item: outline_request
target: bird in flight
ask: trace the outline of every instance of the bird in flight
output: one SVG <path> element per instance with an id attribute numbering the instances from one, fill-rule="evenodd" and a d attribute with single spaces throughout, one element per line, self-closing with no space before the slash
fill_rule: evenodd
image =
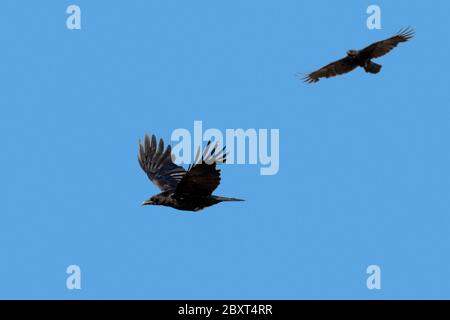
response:
<path id="1" fill-rule="evenodd" d="M 143 145 L 139 139 L 139 150 L 138 159 L 141 167 L 150 179 L 162 192 L 144 201 L 142 205 L 161 205 L 171 207 L 179 210 L 192 211 L 197 211 L 224 201 L 244 201 L 240 199 L 223 197 L 212 195 L 212 192 L 217 188 L 220 183 L 220 170 L 216 168 L 216 163 L 225 163 L 226 159 L 225 147 L 216 153 L 217 144 L 211 149 L 211 141 L 209 141 L 199 162 L 200 149 L 198 149 L 194 163 L 190 165 L 187 171 L 182 167 L 175 164 L 172 160 L 170 144 L 164 151 L 164 142 L 161 138 L 158 144 L 154 134 L 151 139 L 147 133 Z"/>
<path id="2" fill-rule="evenodd" d="M 331 63 L 309 74 L 302 79 L 307 83 L 313 83 L 317 82 L 322 78 L 328 78 L 347 73 L 354 70 L 358 67 L 362 67 L 368 73 L 376 74 L 381 71 L 382 66 L 376 63 L 372 62 L 372 59 L 378 58 L 388 53 L 397 46 L 400 42 L 406 42 L 414 36 L 414 30 L 410 28 L 400 30 L 395 36 L 382 41 L 376 42 L 361 50 L 347 50 L 347 57 Z"/>

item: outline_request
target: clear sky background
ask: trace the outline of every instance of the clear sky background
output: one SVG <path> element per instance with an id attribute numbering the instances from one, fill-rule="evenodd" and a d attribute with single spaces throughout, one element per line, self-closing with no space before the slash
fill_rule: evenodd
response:
<path id="1" fill-rule="evenodd" d="M 0 298 L 446 298 L 450 298 L 450 137 L 449 82 L 448 1 L 328 1 L 261 0 L 233 1 L 26 1 L 8 0 L 1 3 L 0 98 Z M 261 176 L 257 165 L 230 165 L 222 167 L 223 179 L 216 194 L 244 198 L 247 202 L 218 204 L 197 214 L 180 212 L 164 207 L 141 207 L 141 202 L 157 192 L 137 163 L 137 141 L 148 131 L 168 141 L 174 128 L 193 129 L 193 120 L 202 120 L 205 128 L 280 128 L 280 172 L 274 176 Z M 376 61 L 384 66 L 379 76 L 366 75 L 363 70 L 308 86 L 294 77 L 297 72 L 308 72 L 345 55 L 346 49 L 357 49 L 395 34 L 403 25 L 416 28 L 416 38 Z M 72 32 L 66 28 L 66 6 L 75 3 L 82 8 L 82 30 Z M 382 269 L 382 289 L 374 292 L 366 288 L 366 268 L 373 263 Z M 366 8 L 374 2 L 382 7 L 382 30 L 368 31 Z M 66 268 L 73 263 L 82 269 L 82 290 L 66 290 Z"/>

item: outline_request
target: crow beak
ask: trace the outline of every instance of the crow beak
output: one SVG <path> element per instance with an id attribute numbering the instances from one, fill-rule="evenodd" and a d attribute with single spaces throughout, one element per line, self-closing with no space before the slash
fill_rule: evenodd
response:
<path id="1" fill-rule="evenodd" d="M 143 202 L 142 205 L 142 206 L 149 205 L 153 205 L 153 202 L 151 200 L 147 200 Z"/>

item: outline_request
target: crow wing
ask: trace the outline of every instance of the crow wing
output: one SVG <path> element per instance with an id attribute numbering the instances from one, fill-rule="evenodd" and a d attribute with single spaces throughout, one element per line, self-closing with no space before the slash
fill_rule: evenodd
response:
<path id="1" fill-rule="evenodd" d="M 355 69 L 358 65 L 355 60 L 350 57 L 345 57 L 345 58 L 338 60 L 327 65 L 311 73 L 302 79 L 308 83 L 313 83 L 318 82 L 322 78 L 327 78 L 332 77 L 346 73 L 347 73 Z"/>
<path id="2" fill-rule="evenodd" d="M 143 146 L 139 140 L 139 152 L 138 159 L 141 167 L 146 173 L 148 177 L 162 192 L 175 190 L 178 184 L 186 173 L 186 172 L 182 167 L 177 165 L 172 162 L 171 153 L 171 145 L 168 146 L 164 152 L 164 143 L 161 138 L 158 145 L 155 135 L 152 135 L 151 142 L 149 135 L 146 133 L 144 144 Z"/>
<path id="3" fill-rule="evenodd" d="M 401 30 L 394 36 L 388 39 L 376 42 L 365 48 L 360 51 L 361 55 L 369 59 L 377 58 L 382 56 L 388 53 L 397 46 L 400 42 L 406 42 L 414 36 L 414 30 L 410 28 L 406 28 Z"/>
<path id="4" fill-rule="evenodd" d="M 193 165 L 191 165 L 186 173 L 181 180 L 176 189 L 175 194 L 180 195 L 210 196 L 220 183 L 221 178 L 220 175 L 220 170 L 216 168 L 216 163 L 224 163 L 226 160 L 225 147 L 217 153 L 215 153 L 218 144 L 209 152 L 209 149 L 211 141 L 209 141 L 200 162 L 198 160 L 200 152 L 200 148 L 197 152 L 197 155 Z"/>

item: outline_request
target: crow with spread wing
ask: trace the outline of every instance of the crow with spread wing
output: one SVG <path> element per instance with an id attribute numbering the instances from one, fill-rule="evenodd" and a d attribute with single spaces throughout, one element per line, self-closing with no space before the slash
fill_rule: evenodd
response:
<path id="1" fill-rule="evenodd" d="M 180 166 L 173 163 L 171 153 L 171 148 L 170 144 L 164 151 L 164 143 L 161 138 L 158 145 L 155 135 L 151 139 L 147 133 L 143 144 L 139 140 L 139 152 L 138 159 L 141 167 L 150 179 L 162 192 L 143 202 L 143 205 L 161 205 L 171 207 L 179 210 L 192 211 L 198 211 L 202 209 L 224 201 L 244 201 L 240 199 L 223 197 L 212 195 L 212 192 L 217 188 L 220 183 L 220 170 L 216 168 L 216 163 L 224 163 L 226 159 L 225 147 L 217 153 L 216 151 L 217 145 L 210 150 L 211 144 L 210 140 L 207 145 L 199 162 L 200 149 L 198 150 L 195 161 L 186 171 Z"/>
<path id="2" fill-rule="evenodd" d="M 402 42 L 406 42 L 414 36 L 414 30 L 409 28 L 399 30 L 399 33 L 391 38 L 374 43 L 367 47 L 361 50 L 348 50 L 346 57 L 337 61 L 333 62 L 318 70 L 311 73 L 302 79 L 308 83 L 313 83 L 317 82 L 322 78 L 328 78 L 347 73 L 354 70 L 358 67 L 362 67 L 368 73 L 376 74 L 381 71 L 382 66 L 371 61 L 373 59 L 378 58 L 388 53 L 400 43 Z"/>

